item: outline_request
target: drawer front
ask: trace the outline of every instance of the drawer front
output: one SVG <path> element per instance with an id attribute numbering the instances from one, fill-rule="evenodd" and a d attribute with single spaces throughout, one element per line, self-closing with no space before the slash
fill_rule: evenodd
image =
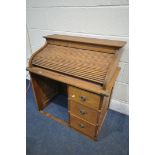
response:
<path id="1" fill-rule="evenodd" d="M 83 119 L 84 119 L 89 122 L 95 124 L 97 124 L 98 112 L 95 110 L 91 109 L 87 107 L 77 103 L 73 101 L 69 101 L 70 112 L 75 115 Z"/>
<path id="2" fill-rule="evenodd" d="M 96 133 L 96 126 L 88 123 L 87 122 L 80 119 L 72 115 L 70 115 L 70 123 L 71 127 L 72 127 L 85 134 L 88 136 L 92 137 L 93 139 L 95 137 Z"/>
<path id="3" fill-rule="evenodd" d="M 69 91 L 68 95 L 69 93 L 69 99 L 74 100 L 72 101 L 76 101 L 84 105 L 92 108 L 97 110 L 99 109 L 100 101 L 100 96 L 86 91 L 81 89 L 76 88 L 71 86 L 70 85 L 68 91 Z"/>

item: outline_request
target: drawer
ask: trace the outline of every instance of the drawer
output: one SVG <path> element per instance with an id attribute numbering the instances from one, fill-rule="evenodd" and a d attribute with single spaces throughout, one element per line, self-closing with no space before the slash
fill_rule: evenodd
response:
<path id="1" fill-rule="evenodd" d="M 96 126 L 89 123 L 74 116 L 75 115 L 70 115 L 70 124 L 72 128 L 74 128 L 79 131 L 90 137 L 94 138 L 96 135 Z"/>
<path id="2" fill-rule="evenodd" d="M 69 101 L 70 112 L 75 115 L 83 119 L 84 119 L 89 122 L 95 124 L 97 124 L 98 112 L 96 110 L 88 108 L 89 107 L 84 106 L 81 104 L 79 104 L 73 101 Z"/>
<path id="3" fill-rule="evenodd" d="M 76 101 L 84 105 L 92 108 L 97 110 L 99 109 L 100 101 L 100 96 L 96 94 L 92 93 L 89 92 L 75 87 L 69 86 L 68 92 L 69 96 L 69 99 L 75 101 Z"/>

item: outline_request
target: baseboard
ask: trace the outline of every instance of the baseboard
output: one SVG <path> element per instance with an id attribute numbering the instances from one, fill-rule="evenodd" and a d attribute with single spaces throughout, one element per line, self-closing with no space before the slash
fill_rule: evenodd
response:
<path id="1" fill-rule="evenodd" d="M 124 114 L 129 115 L 129 104 L 125 102 L 117 100 L 112 99 L 110 105 L 110 107 L 109 108 L 113 110 Z"/>

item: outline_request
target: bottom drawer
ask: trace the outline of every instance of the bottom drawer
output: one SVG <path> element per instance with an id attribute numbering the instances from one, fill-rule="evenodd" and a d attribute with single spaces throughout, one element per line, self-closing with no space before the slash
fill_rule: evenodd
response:
<path id="1" fill-rule="evenodd" d="M 75 117 L 75 116 L 70 114 L 70 123 L 71 127 L 72 127 L 85 134 L 90 137 L 94 138 L 96 135 L 96 126 L 89 123 L 79 118 Z"/>

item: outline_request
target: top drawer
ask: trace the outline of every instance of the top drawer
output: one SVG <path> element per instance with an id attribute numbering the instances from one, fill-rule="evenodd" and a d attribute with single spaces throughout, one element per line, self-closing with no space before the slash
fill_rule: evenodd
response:
<path id="1" fill-rule="evenodd" d="M 70 99 L 77 102 L 89 107 L 90 107 L 97 110 L 99 109 L 100 101 L 100 96 L 96 94 L 88 92 L 89 91 L 85 91 L 81 89 L 75 87 L 69 86 L 68 90 L 69 98 Z"/>

